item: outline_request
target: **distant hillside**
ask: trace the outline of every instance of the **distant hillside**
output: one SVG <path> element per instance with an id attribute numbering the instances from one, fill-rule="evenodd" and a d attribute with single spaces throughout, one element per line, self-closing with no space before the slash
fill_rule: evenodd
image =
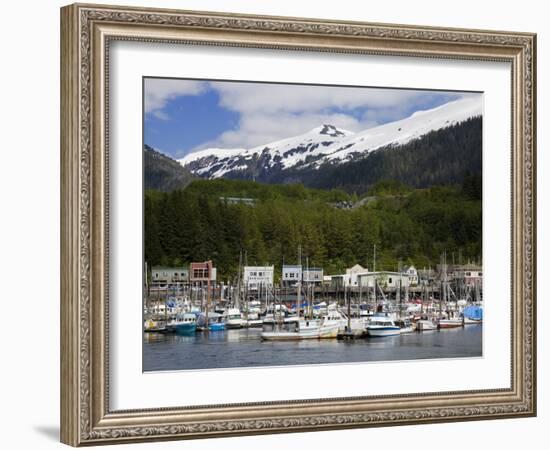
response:
<path id="1" fill-rule="evenodd" d="M 145 189 L 153 189 L 167 192 L 186 187 L 195 177 L 189 170 L 176 161 L 156 151 L 148 145 L 144 145 L 144 185 Z"/>

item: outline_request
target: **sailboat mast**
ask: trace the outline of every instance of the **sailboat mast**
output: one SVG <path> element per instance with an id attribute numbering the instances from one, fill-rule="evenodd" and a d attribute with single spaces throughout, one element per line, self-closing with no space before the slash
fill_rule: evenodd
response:
<path id="1" fill-rule="evenodd" d="M 206 262 L 207 276 L 207 280 L 206 301 L 206 309 L 205 316 L 206 326 L 205 330 L 208 334 L 209 328 L 209 310 L 211 299 L 210 290 L 211 272 L 212 264 L 211 260 Z"/>
<path id="2" fill-rule="evenodd" d="M 306 273 L 307 278 L 305 282 L 306 282 L 306 290 L 307 312 L 307 316 L 311 318 L 312 316 L 312 307 L 310 295 L 309 271 L 309 260 L 307 256 L 306 259 Z M 304 273 L 302 270 L 302 280 L 304 277 Z"/>
<path id="3" fill-rule="evenodd" d="M 298 248 L 298 257 L 299 275 L 297 285 L 297 314 L 298 318 L 300 317 L 301 301 L 301 280 L 302 276 L 301 263 L 301 244 Z"/>
<path id="4" fill-rule="evenodd" d="M 239 308 L 240 299 L 241 293 L 241 280 L 242 272 L 241 274 L 242 268 L 242 249 L 240 250 L 239 259 L 238 275 L 237 284 L 237 295 L 233 302 L 234 303 L 234 307 Z"/>

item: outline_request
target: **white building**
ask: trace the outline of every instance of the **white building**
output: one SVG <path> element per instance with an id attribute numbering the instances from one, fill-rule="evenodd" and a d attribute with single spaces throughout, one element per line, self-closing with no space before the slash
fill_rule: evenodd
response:
<path id="1" fill-rule="evenodd" d="M 302 278 L 303 282 L 306 283 L 310 283 L 321 284 L 323 281 L 324 277 L 324 273 L 322 268 L 305 268 L 307 269 L 303 269 Z"/>
<path id="2" fill-rule="evenodd" d="M 344 278 L 344 282 L 345 286 L 350 287 L 357 287 L 359 284 L 359 276 L 370 273 L 367 268 L 365 268 L 358 264 L 353 266 L 353 267 L 346 269 L 346 273 Z"/>
<path id="3" fill-rule="evenodd" d="M 417 286 L 419 282 L 419 278 L 417 269 L 412 265 L 410 266 L 405 266 L 403 273 L 407 275 L 409 278 L 409 284 L 412 286 Z"/>
<path id="4" fill-rule="evenodd" d="M 336 287 L 338 286 L 343 287 L 357 287 L 359 280 L 359 276 L 365 274 L 369 273 L 368 269 L 357 264 L 352 267 L 347 269 L 345 274 L 331 275 L 331 284 Z"/>
<path id="5" fill-rule="evenodd" d="M 243 281 L 248 290 L 257 290 L 260 286 L 265 287 L 269 287 L 273 286 L 274 272 L 274 266 L 245 266 L 243 274 Z"/>
<path id="6" fill-rule="evenodd" d="M 182 267 L 175 267 L 153 266 L 151 272 L 151 281 L 154 283 L 176 283 L 187 282 L 189 279 L 189 272 L 188 268 Z"/>
<path id="7" fill-rule="evenodd" d="M 406 288 L 410 286 L 409 276 L 405 273 L 385 271 L 380 271 L 376 272 L 372 272 L 360 274 L 358 275 L 359 283 L 362 288 L 373 288 L 377 283 L 380 288 Z"/>
<path id="8" fill-rule="evenodd" d="M 286 283 L 296 283 L 302 279 L 302 265 L 282 265 L 282 281 Z"/>

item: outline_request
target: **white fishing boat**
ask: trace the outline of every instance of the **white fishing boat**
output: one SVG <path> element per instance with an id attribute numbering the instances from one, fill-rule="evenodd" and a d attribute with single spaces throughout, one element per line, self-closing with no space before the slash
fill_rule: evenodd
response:
<path id="1" fill-rule="evenodd" d="M 431 320 L 427 319 L 421 319 L 416 322 L 416 330 L 421 332 L 424 331 L 429 331 L 436 330 L 437 328 L 437 324 Z"/>
<path id="2" fill-rule="evenodd" d="M 295 317 L 288 317 L 281 320 L 269 319 L 264 320 L 261 336 L 262 340 L 275 341 L 301 340 L 306 339 L 319 339 L 320 333 L 320 320 L 316 319 L 308 320 L 307 319 L 294 316 Z"/>
<path id="3" fill-rule="evenodd" d="M 478 319 L 467 317 L 465 317 L 463 321 L 464 325 L 471 325 L 480 324 L 482 323 L 482 319 Z"/>
<path id="4" fill-rule="evenodd" d="M 374 316 L 370 321 L 367 327 L 367 332 L 369 336 L 374 337 L 381 337 L 392 336 L 401 334 L 399 325 L 398 327 L 391 318 L 383 316 Z"/>
<path id="5" fill-rule="evenodd" d="M 395 325 L 399 326 L 400 330 L 400 334 L 405 334 L 414 332 L 416 328 L 414 324 L 408 319 L 400 319 L 395 321 Z"/>
<path id="6" fill-rule="evenodd" d="M 147 319 L 144 323 L 144 331 L 147 332 L 165 332 L 166 330 L 166 322 L 158 320 L 151 319 Z"/>
<path id="7" fill-rule="evenodd" d="M 246 322 L 243 318 L 241 312 L 238 308 L 231 308 L 224 312 L 224 317 L 225 325 L 227 329 L 238 329 L 244 326 Z"/>
<path id="8" fill-rule="evenodd" d="M 346 320 L 336 309 L 327 311 L 329 312 L 320 319 L 308 319 L 296 316 L 289 317 L 279 320 L 272 318 L 265 319 L 263 323 L 263 330 L 260 337 L 265 340 L 274 341 L 302 340 L 307 339 L 319 339 L 336 338 L 340 329 L 345 326 Z"/>
<path id="9" fill-rule="evenodd" d="M 441 329 L 462 327 L 464 325 L 463 320 L 462 318 L 447 318 L 445 319 L 440 319 L 438 322 L 438 327 Z"/>
<path id="10" fill-rule="evenodd" d="M 248 328 L 261 328 L 263 324 L 263 320 L 261 319 L 248 319 L 245 324 L 244 326 Z"/>

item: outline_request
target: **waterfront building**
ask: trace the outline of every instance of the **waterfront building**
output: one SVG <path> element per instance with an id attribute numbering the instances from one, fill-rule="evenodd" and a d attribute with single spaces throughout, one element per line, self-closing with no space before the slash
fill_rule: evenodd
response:
<path id="1" fill-rule="evenodd" d="M 188 268 L 184 267 L 175 267 L 157 266 L 153 266 L 151 270 L 151 282 L 159 284 L 168 284 L 181 283 L 189 281 L 189 272 Z"/>
<path id="2" fill-rule="evenodd" d="M 331 280 L 331 285 L 334 287 L 358 287 L 358 276 L 364 274 L 369 273 L 368 269 L 357 264 L 352 267 L 347 269 L 344 274 L 336 274 L 330 276 Z"/>
<path id="3" fill-rule="evenodd" d="M 303 269 L 302 276 L 302 281 L 305 283 L 321 284 L 324 279 L 324 273 L 322 268 L 317 268 L 313 267 Z"/>
<path id="4" fill-rule="evenodd" d="M 245 266 L 243 273 L 243 280 L 244 284 L 248 290 L 257 290 L 261 287 L 273 287 L 274 269 L 274 265 L 270 266 Z"/>
<path id="5" fill-rule="evenodd" d="M 359 285 L 363 288 L 374 288 L 376 282 L 381 289 L 388 288 L 395 289 L 400 287 L 402 288 L 406 288 L 410 286 L 409 276 L 405 273 L 388 271 L 379 271 L 364 273 L 358 275 Z"/>
<path id="6" fill-rule="evenodd" d="M 483 277 L 482 267 L 478 265 L 474 264 L 466 264 L 464 265 L 458 265 L 453 267 L 452 278 L 457 281 L 461 283 L 465 286 L 470 287 L 481 286 Z"/>
<path id="7" fill-rule="evenodd" d="M 425 269 L 420 269 L 417 271 L 418 275 L 418 280 L 419 284 L 425 285 L 434 283 L 436 278 L 436 273 L 434 269 L 428 268 L 429 269 L 423 268 Z"/>
<path id="8" fill-rule="evenodd" d="M 344 284 L 348 287 L 357 287 L 359 284 L 359 277 L 362 275 L 368 274 L 369 272 L 367 268 L 365 268 L 359 264 L 355 264 L 353 267 L 346 269 L 346 276 L 344 279 Z"/>
<path id="9" fill-rule="evenodd" d="M 419 278 L 417 269 L 412 265 L 410 266 L 405 266 L 403 272 L 405 274 L 408 276 L 410 286 L 415 286 L 419 284 Z"/>
<path id="10" fill-rule="evenodd" d="M 296 283 L 302 279 L 302 265 L 282 265 L 282 281 L 286 283 L 292 283 L 290 284 Z"/>
<path id="11" fill-rule="evenodd" d="M 209 264 L 210 266 L 210 281 L 216 281 L 216 268 L 212 266 L 212 262 L 193 262 L 190 264 L 189 277 L 190 282 L 207 282 L 209 279 Z"/>

